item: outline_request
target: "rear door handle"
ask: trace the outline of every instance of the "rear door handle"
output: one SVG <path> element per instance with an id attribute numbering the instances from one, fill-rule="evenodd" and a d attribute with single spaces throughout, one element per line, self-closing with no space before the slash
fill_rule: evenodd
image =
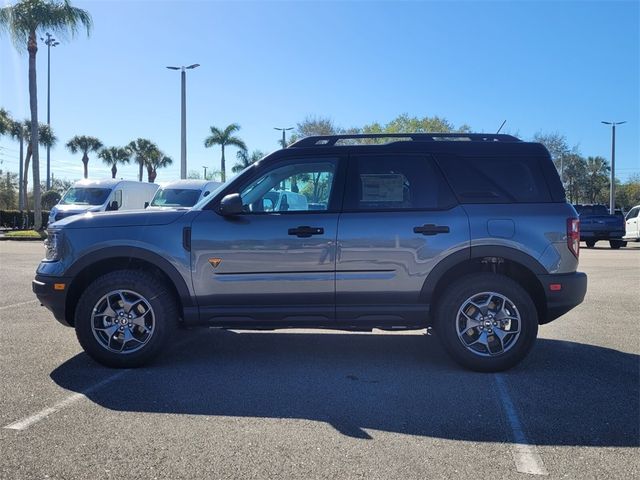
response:
<path id="1" fill-rule="evenodd" d="M 293 235 L 302 238 L 308 238 L 314 235 L 320 235 L 324 234 L 324 228 L 320 227 L 300 226 L 296 228 L 292 228 L 288 229 L 288 235 Z"/>
<path id="2" fill-rule="evenodd" d="M 418 233 L 429 236 L 435 235 L 443 233 L 449 233 L 450 231 L 449 226 L 441 226 L 433 224 L 425 224 L 425 225 L 413 227 L 413 233 Z"/>

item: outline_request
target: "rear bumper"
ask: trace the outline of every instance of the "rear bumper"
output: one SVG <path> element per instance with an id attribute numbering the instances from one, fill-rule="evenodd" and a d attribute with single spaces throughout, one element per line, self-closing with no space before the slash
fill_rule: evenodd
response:
<path id="1" fill-rule="evenodd" d="M 66 307 L 66 297 L 71 278 L 65 277 L 55 277 L 49 276 L 37 275 L 32 282 L 32 289 L 41 304 L 51 311 L 56 319 L 65 326 L 70 326 L 66 319 L 65 313 Z M 64 285 L 64 288 L 60 289 L 60 285 Z M 55 285 L 58 285 L 58 289 L 56 289 Z"/>
<path id="2" fill-rule="evenodd" d="M 542 324 L 548 323 L 563 315 L 581 303 L 584 299 L 587 288 L 587 277 L 585 273 L 578 272 L 567 274 L 537 275 L 542 285 L 546 296 L 546 316 L 540 319 L 539 323 Z M 561 287 L 557 290 L 557 285 Z"/>
<path id="3" fill-rule="evenodd" d="M 580 241 L 593 240 L 599 240 L 620 239 L 624 236 L 625 232 L 621 230 L 620 231 L 616 230 L 617 231 L 580 231 Z"/>

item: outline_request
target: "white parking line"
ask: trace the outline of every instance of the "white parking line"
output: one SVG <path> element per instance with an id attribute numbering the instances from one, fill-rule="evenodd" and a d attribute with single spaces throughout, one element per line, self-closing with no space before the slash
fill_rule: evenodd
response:
<path id="1" fill-rule="evenodd" d="M 512 452 L 516 466 L 518 472 L 536 475 L 548 475 L 547 471 L 536 447 L 528 442 L 515 408 L 508 392 L 506 384 L 503 378 L 500 374 L 495 374 L 494 376 L 502 404 L 505 410 L 506 416 L 513 435 L 513 439 L 515 444 Z"/>
<path id="2" fill-rule="evenodd" d="M 84 398 L 89 394 L 112 382 L 127 373 L 130 370 L 122 370 L 117 372 L 98 383 L 91 386 L 80 392 L 72 394 L 51 407 L 48 407 L 30 416 L 14 422 L 4 427 L 6 429 L 18 430 L 21 431 L 57 412 Z"/>
<path id="3" fill-rule="evenodd" d="M 10 305 L 2 306 L 0 306 L 0 310 L 11 308 L 15 307 L 29 304 L 37 302 L 39 300 L 29 300 L 31 301 L 22 302 Z"/>

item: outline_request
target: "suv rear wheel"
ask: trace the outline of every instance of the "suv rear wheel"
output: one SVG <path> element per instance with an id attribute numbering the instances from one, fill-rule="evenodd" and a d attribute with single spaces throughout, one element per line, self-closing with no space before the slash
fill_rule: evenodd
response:
<path id="1" fill-rule="evenodd" d="M 491 372 L 506 370 L 514 366 L 524 358 L 535 342 L 538 328 L 538 317 L 536 308 L 530 296 L 520 285 L 507 276 L 491 273 L 477 273 L 463 277 L 452 284 L 444 294 L 436 306 L 436 320 L 437 334 L 442 340 L 445 348 L 455 361 L 468 368 L 476 371 Z"/>
<path id="2" fill-rule="evenodd" d="M 84 350 L 96 361 L 110 367 L 128 368 L 142 365 L 150 360 L 160 352 L 177 323 L 178 313 L 175 299 L 164 284 L 148 272 L 135 270 L 120 270 L 103 275 L 90 284 L 80 298 L 75 314 L 75 324 L 77 337 Z"/>

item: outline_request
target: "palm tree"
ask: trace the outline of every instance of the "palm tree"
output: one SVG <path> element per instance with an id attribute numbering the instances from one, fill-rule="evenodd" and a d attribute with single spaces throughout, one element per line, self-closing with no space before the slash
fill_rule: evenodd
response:
<path id="1" fill-rule="evenodd" d="M 31 122 L 27 120 L 22 124 L 24 139 L 27 143 L 27 150 L 24 165 L 22 183 L 23 206 L 28 210 L 27 199 L 28 172 L 32 157 L 35 158 L 35 152 L 38 150 L 33 150 Z M 57 138 L 49 125 L 43 124 L 39 124 L 39 145 L 45 147 L 53 147 L 57 142 Z M 40 199 L 35 197 L 36 186 L 34 183 L 34 202 L 36 202 L 34 206 L 34 215 L 38 214 L 41 210 Z M 40 229 L 36 227 L 38 221 L 37 216 L 34 220 L 34 229 Z M 34 160 L 33 167 L 35 169 L 36 165 Z"/>
<path id="2" fill-rule="evenodd" d="M 157 168 L 164 168 L 172 164 L 173 160 L 169 157 L 165 155 L 159 150 L 156 148 L 151 154 L 147 160 L 145 165 L 146 165 L 148 176 L 148 182 L 153 184 L 157 176 Z"/>
<path id="3" fill-rule="evenodd" d="M 3 108 L 0 108 L 0 136 L 4 135 L 8 133 L 9 133 L 12 120 L 8 112 L 8 111 Z"/>
<path id="4" fill-rule="evenodd" d="M 232 173 L 238 173 L 259 160 L 264 156 L 263 152 L 259 150 L 254 150 L 250 156 L 246 150 L 239 150 L 236 155 L 238 162 L 232 168 Z"/>
<path id="5" fill-rule="evenodd" d="M 49 0 L 20 0 L 14 4 L 0 8 L 0 30 L 7 30 L 16 48 L 22 49 L 26 46 L 29 58 L 29 89 L 31 121 L 31 148 L 33 157 L 34 209 L 35 218 L 34 227 L 38 231 L 41 227 L 41 210 L 40 199 L 41 195 L 39 169 L 39 154 L 38 147 L 39 143 L 36 68 L 37 40 L 38 34 L 46 31 L 63 36 L 69 33 L 74 36 L 81 26 L 85 28 L 88 36 L 92 25 L 91 15 L 87 11 L 72 6 L 68 0 L 57 1 Z"/>
<path id="6" fill-rule="evenodd" d="M 95 137 L 89 136 L 75 136 L 67 142 L 66 146 L 72 154 L 76 154 L 79 151 L 83 152 L 82 161 L 84 168 L 84 178 L 88 179 L 88 163 L 89 159 L 88 152 L 98 152 L 103 146 L 102 142 Z"/>
<path id="7" fill-rule="evenodd" d="M 7 113 L 4 119 L 6 129 L 4 134 L 7 134 L 13 139 L 19 142 L 19 175 L 18 180 L 19 190 L 18 194 L 19 202 L 19 209 L 21 212 L 24 208 L 22 191 L 23 183 L 23 179 L 24 141 L 26 137 L 25 127 L 25 123 L 12 119 Z"/>
<path id="8" fill-rule="evenodd" d="M 129 143 L 127 147 L 132 153 L 134 156 L 134 160 L 139 164 L 139 175 L 138 177 L 139 181 L 143 181 L 143 169 L 149 160 L 154 154 L 155 151 L 159 150 L 155 144 L 148 139 L 138 138 L 138 139 Z"/>
<path id="9" fill-rule="evenodd" d="M 111 166 L 112 178 L 115 179 L 117 172 L 117 164 L 129 164 L 132 153 L 129 148 L 125 147 L 110 147 L 108 148 L 104 148 L 99 152 L 98 157 L 102 159 L 105 164 Z"/>
<path id="10" fill-rule="evenodd" d="M 221 160 L 222 183 L 226 181 L 225 154 L 225 146 L 234 146 L 242 150 L 247 150 L 246 144 L 239 138 L 232 134 L 239 131 L 241 127 L 237 123 L 233 123 L 222 130 L 212 126 L 210 128 L 211 135 L 206 138 L 203 145 L 208 148 L 220 144 L 222 153 Z"/>

